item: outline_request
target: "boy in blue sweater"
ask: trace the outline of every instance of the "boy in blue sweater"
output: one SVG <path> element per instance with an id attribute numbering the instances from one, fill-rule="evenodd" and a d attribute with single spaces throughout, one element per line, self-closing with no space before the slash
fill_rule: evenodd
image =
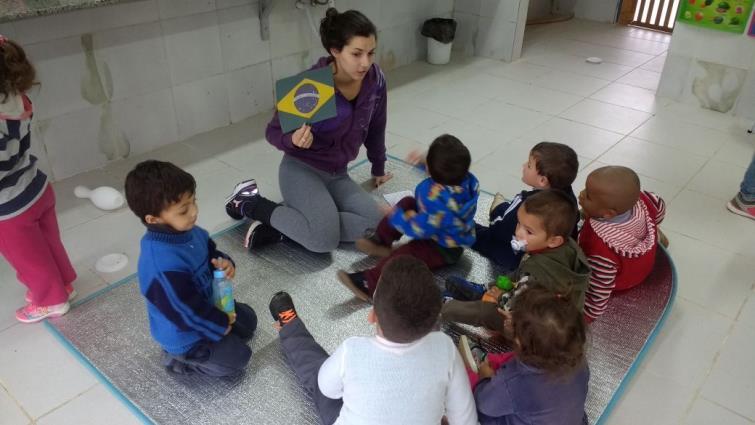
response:
<path id="1" fill-rule="evenodd" d="M 235 276 L 234 263 L 227 255 L 219 251 L 207 231 L 195 225 L 198 213 L 195 197 L 196 184 L 193 176 L 170 163 L 150 160 L 139 164 L 127 175 L 125 189 L 128 205 L 148 228 L 141 241 L 141 251 L 138 266 L 140 290 L 146 301 L 151 334 L 164 351 L 164 366 L 171 373 L 199 373 L 211 376 L 232 376 L 242 373 L 251 357 L 251 349 L 244 343 L 253 337 L 257 324 L 256 314 L 247 304 L 236 303 L 235 313 L 227 314 L 213 305 L 212 297 L 213 268 L 223 270 L 230 280 Z"/>
<path id="2" fill-rule="evenodd" d="M 409 255 L 421 260 L 431 269 L 457 263 L 463 252 L 463 247 L 472 245 L 475 241 L 475 224 L 474 220 L 479 192 L 479 183 L 475 176 L 469 172 L 471 157 L 469 151 L 457 137 L 445 134 L 435 139 L 429 148 L 425 162 L 429 176 L 415 187 L 415 197 L 406 197 L 397 203 L 393 211 L 381 220 L 374 234 L 356 241 L 357 248 L 369 255 L 384 257 L 376 266 L 368 270 L 349 274 L 343 271 L 338 272 L 338 279 L 361 300 L 370 301 L 383 268 L 391 258 L 401 255 Z M 410 242 L 394 249 L 391 245 L 404 235 L 413 238 Z"/>

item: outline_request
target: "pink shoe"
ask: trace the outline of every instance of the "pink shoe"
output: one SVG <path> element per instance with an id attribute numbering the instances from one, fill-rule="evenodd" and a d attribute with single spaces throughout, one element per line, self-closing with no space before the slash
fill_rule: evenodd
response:
<path id="1" fill-rule="evenodd" d="M 74 299 L 77 295 L 77 293 L 72 284 L 68 284 L 64 286 L 69 296 L 68 297 L 68 301 L 70 301 Z M 25 300 L 28 304 L 32 303 L 32 296 L 31 291 L 26 290 L 28 291 L 25 294 Z"/>
<path id="2" fill-rule="evenodd" d="M 66 301 L 65 303 L 49 306 L 37 306 L 33 304 L 29 304 L 17 310 L 16 311 L 16 319 L 23 323 L 35 323 L 50 317 L 58 317 L 67 313 L 70 308 L 70 304 Z"/>

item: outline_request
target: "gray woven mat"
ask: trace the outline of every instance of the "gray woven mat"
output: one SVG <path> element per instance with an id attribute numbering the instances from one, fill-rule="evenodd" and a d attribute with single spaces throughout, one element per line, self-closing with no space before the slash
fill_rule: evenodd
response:
<path id="1" fill-rule="evenodd" d="M 245 228 L 237 227 L 214 237 L 220 249 L 232 256 L 237 264 L 235 285 L 237 299 L 252 306 L 261 321 L 251 345 L 255 354 L 246 374 L 239 378 L 229 379 L 168 375 L 160 365 L 160 349 L 150 338 L 145 307 L 135 277 L 82 301 L 67 315 L 48 322 L 50 329 L 57 333 L 116 390 L 143 420 L 163 424 L 226 424 L 241 423 L 264 424 L 318 424 L 313 407 L 284 362 L 267 307 L 268 301 L 276 291 L 285 290 L 292 294 L 299 313 L 312 333 L 328 352 L 332 352 L 343 339 L 355 335 L 370 335 L 372 331 L 366 320 L 368 306 L 355 300 L 335 279 L 336 269 L 357 270 L 375 263 L 350 246 L 344 246 L 330 254 L 313 254 L 289 241 L 262 249 L 252 254 L 244 250 L 240 243 Z M 586 409 L 592 423 L 601 422 L 638 356 L 646 349 L 674 295 L 673 267 L 665 252 L 659 252 L 656 270 L 644 284 L 633 290 L 615 295 L 604 317 L 592 326 L 589 356 L 591 372 L 590 391 Z M 496 276 L 496 271 L 489 261 L 467 249 L 458 265 L 436 272 L 439 285 L 448 274 L 459 274 L 481 283 Z M 413 188 L 423 175 L 400 161 L 391 159 L 386 166 L 395 177 L 374 195 Z M 352 168 L 351 175 L 358 183 L 369 180 L 369 164 L 363 163 Z M 491 195 L 482 194 L 478 210 L 478 222 L 484 222 Z M 455 336 L 459 330 L 486 338 L 490 336 L 476 328 L 455 327 L 446 331 Z M 488 343 L 496 346 L 497 340 L 491 339 Z"/>

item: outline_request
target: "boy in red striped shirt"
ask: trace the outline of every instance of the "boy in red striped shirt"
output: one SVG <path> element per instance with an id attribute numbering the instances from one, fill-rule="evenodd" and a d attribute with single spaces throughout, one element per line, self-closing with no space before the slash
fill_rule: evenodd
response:
<path id="1" fill-rule="evenodd" d="M 579 203 L 582 208 L 585 221 L 579 235 L 579 244 L 585 254 L 592 269 L 589 286 L 587 290 L 584 308 L 585 317 L 591 322 L 605 312 L 612 291 L 629 289 L 641 283 L 650 273 L 654 265 L 659 236 L 658 226 L 665 216 L 665 201 L 654 193 L 641 191 L 639 178 L 635 172 L 629 168 L 620 166 L 607 166 L 595 170 L 588 176 L 585 189 L 579 194 Z"/>

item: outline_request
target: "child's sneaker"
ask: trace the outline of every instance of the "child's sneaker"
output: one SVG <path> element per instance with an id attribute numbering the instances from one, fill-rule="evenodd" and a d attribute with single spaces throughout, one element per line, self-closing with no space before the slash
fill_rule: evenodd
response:
<path id="1" fill-rule="evenodd" d="M 500 205 L 506 201 L 506 198 L 499 192 L 497 192 L 494 196 L 490 206 L 489 213 L 489 215 L 492 214 L 495 209 Z"/>
<path id="2" fill-rule="evenodd" d="M 33 304 L 29 304 L 16 310 L 16 319 L 23 323 L 35 323 L 50 317 L 58 317 L 67 313 L 70 308 L 70 304 L 67 302 L 50 306 L 37 306 Z"/>
<path id="3" fill-rule="evenodd" d="M 68 284 L 64 286 L 66 291 L 67 291 L 68 295 L 68 301 L 72 301 L 77 295 L 77 293 L 72 284 Z M 25 302 L 28 304 L 32 303 L 32 295 L 31 291 L 27 290 L 25 294 Z"/>
<path id="4" fill-rule="evenodd" d="M 462 359 L 467 368 L 473 372 L 478 374 L 478 365 L 485 360 L 487 353 L 481 346 L 470 341 L 466 335 L 461 335 L 458 344 L 458 349 Z"/>
<path id="5" fill-rule="evenodd" d="M 189 365 L 181 361 L 175 356 L 163 351 L 163 365 L 169 373 L 179 375 L 183 375 L 192 373 L 195 371 Z"/>
<path id="6" fill-rule="evenodd" d="M 356 248 L 362 252 L 370 256 L 380 257 L 382 258 L 387 257 L 391 254 L 392 250 L 390 246 L 385 246 L 374 231 L 371 231 L 366 233 L 364 238 L 356 239 L 355 244 Z"/>
<path id="7" fill-rule="evenodd" d="M 276 229 L 257 220 L 252 220 L 246 234 L 244 241 L 244 247 L 250 250 L 266 245 L 278 242 L 282 240 L 282 234 Z"/>
<path id="8" fill-rule="evenodd" d="M 460 301 L 473 301 L 482 299 L 483 296 L 488 288 L 484 285 L 472 282 L 456 276 L 451 276 L 446 278 L 445 283 L 446 289 L 444 295 Z"/>
<path id="9" fill-rule="evenodd" d="M 363 272 L 357 272 L 349 274 L 340 269 L 337 273 L 338 280 L 359 299 L 363 301 L 371 303 L 372 299 L 369 295 L 366 281 Z"/>
<path id="10" fill-rule="evenodd" d="M 274 320 L 275 320 L 282 326 L 286 325 L 296 318 L 298 317 L 292 298 L 286 291 L 280 291 L 273 296 L 269 304 L 269 309 Z"/>
<path id="11" fill-rule="evenodd" d="M 255 180 L 251 179 L 240 182 L 236 185 L 231 195 L 226 200 L 225 206 L 227 214 L 232 218 L 238 220 L 242 219 L 245 216 L 244 211 L 245 208 L 253 208 L 259 198 L 259 190 Z"/>
<path id="12" fill-rule="evenodd" d="M 741 193 L 738 193 L 732 200 L 727 203 L 727 209 L 735 214 L 750 218 L 751 219 L 755 219 L 755 203 L 750 202 L 746 202 L 742 197 Z"/>

